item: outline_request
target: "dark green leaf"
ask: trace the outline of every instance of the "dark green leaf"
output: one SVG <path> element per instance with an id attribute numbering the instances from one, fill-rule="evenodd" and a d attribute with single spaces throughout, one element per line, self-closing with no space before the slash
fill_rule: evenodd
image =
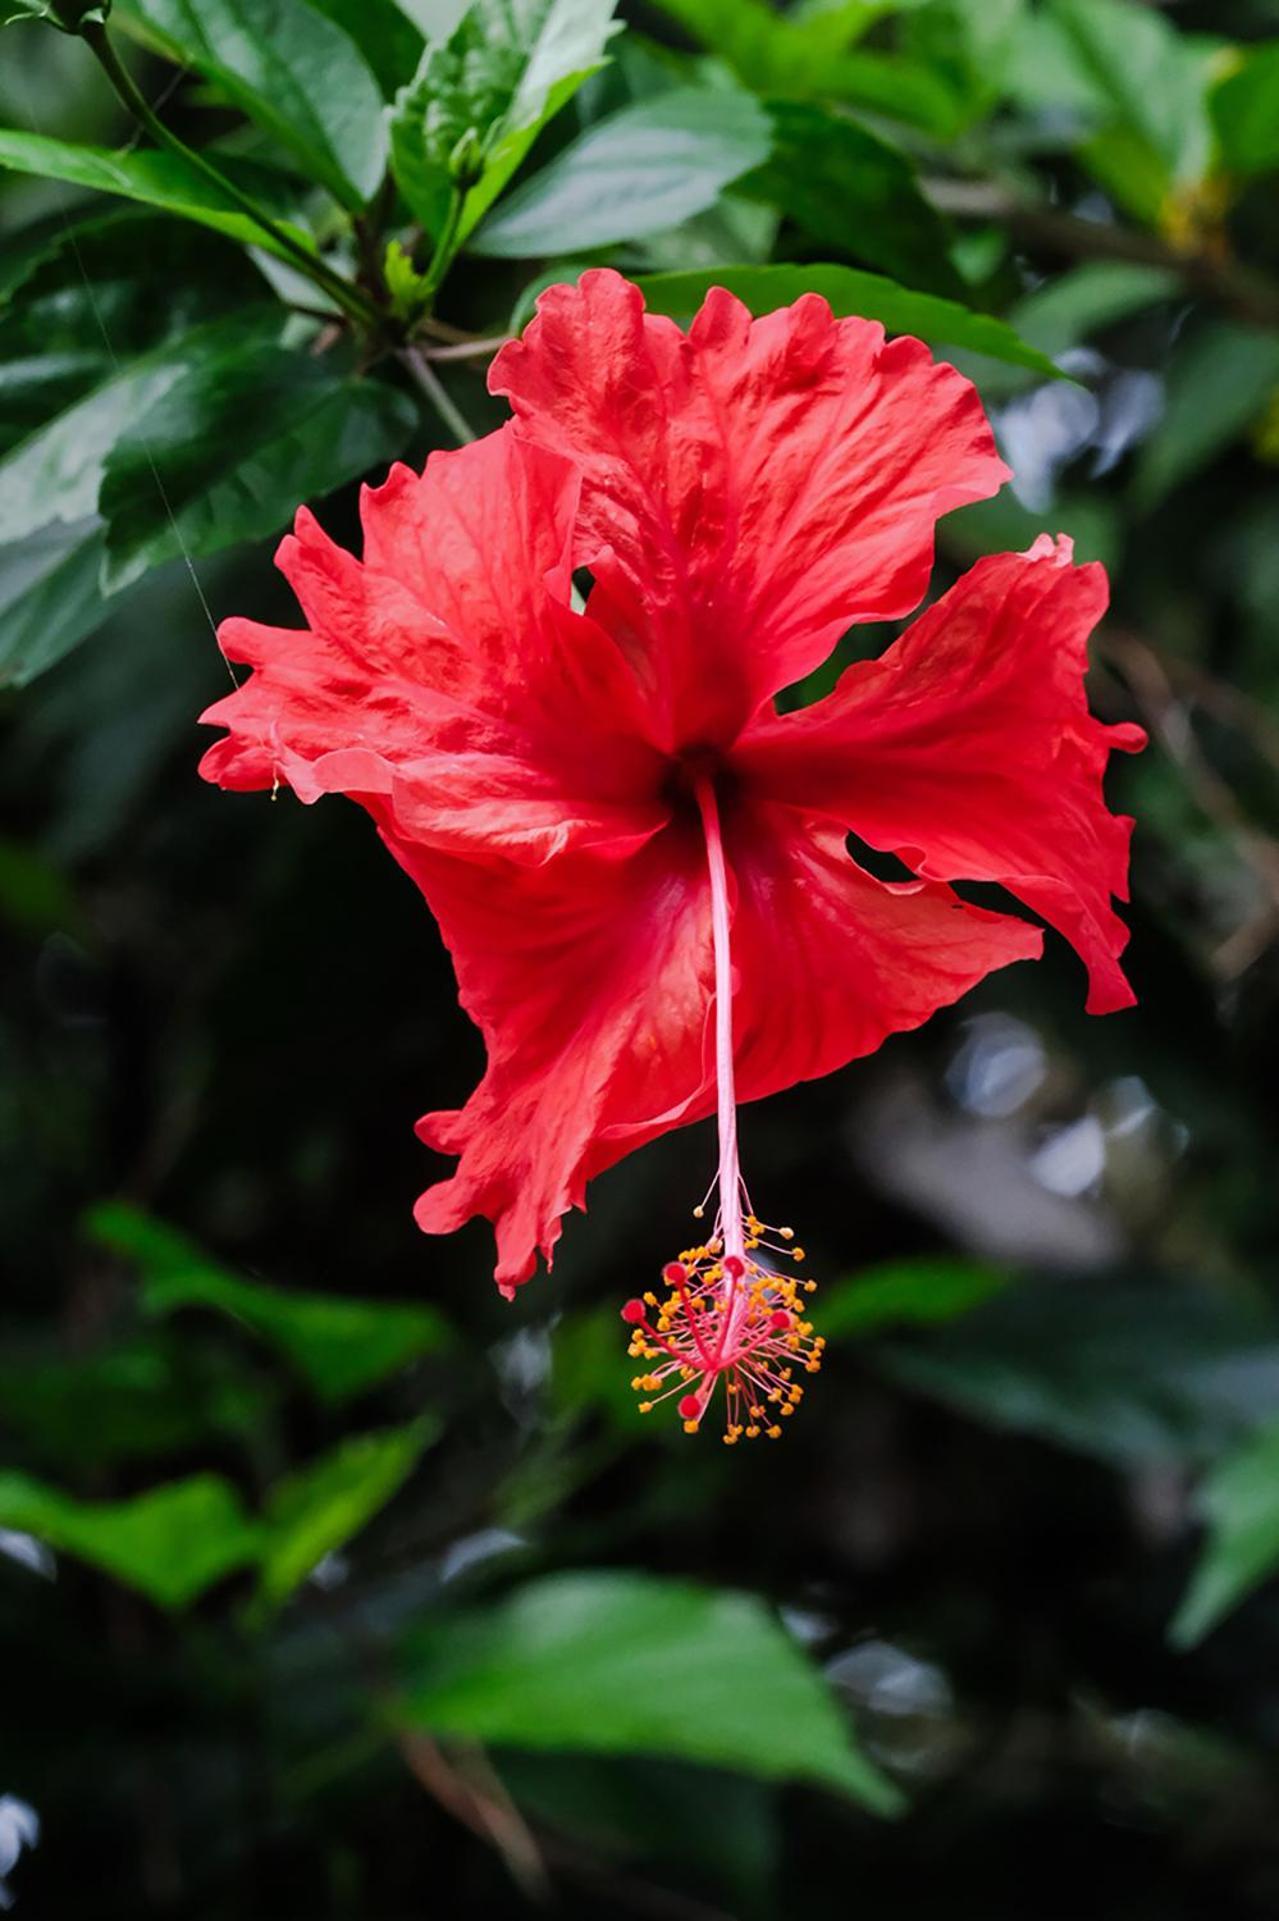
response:
<path id="1" fill-rule="evenodd" d="M 193 166 L 175 154 L 144 149 L 127 152 L 75 145 L 33 134 L 0 127 L 0 167 L 124 197 L 201 224 L 239 242 L 290 257 L 263 229 Z M 241 162 L 224 165 L 224 171 L 262 204 L 275 195 L 279 185 L 264 171 Z M 298 244 L 314 252 L 313 243 L 299 227 L 277 220 Z"/>
<path id="2" fill-rule="evenodd" d="M 0 1421 L 48 1459 L 83 1467 L 179 1450 L 211 1436 L 243 1435 L 262 1414 L 262 1392 L 211 1356 L 187 1355 L 153 1336 L 78 1356 L 21 1353 L 0 1361 Z"/>
<path id="3" fill-rule="evenodd" d="M 887 1325 L 928 1324 L 947 1321 L 971 1310 L 1001 1292 L 1008 1284 L 1008 1277 L 998 1271 L 960 1258 L 937 1255 L 889 1263 L 866 1271 L 822 1290 L 815 1312 L 820 1320 L 819 1332 L 831 1339 L 865 1335 Z"/>
<path id="4" fill-rule="evenodd" d="M 422 56 L 424 35 L 416 20 L 394 0 L 308 0 L 308 4 L 316 8 L 345 32 L 355 44 L 378 81 L 385 96 L 390 97 L 412 77 Z"/>
<path id="5" fill-rule="evenodd" d="M 1208 102 L 1226 166 L 1241 174 L 1263 173 L 1279 166 L 1279 42 L 1272 42 L 1253 55 L 1213 91 Z"/>
<path id="6" fill-rule="evenodd" d="M 326 1555 L 342 1547 L 378 1513 L 400 1489 L 439 1430 L 433 1419 L 424 1417 L 405 1427 L 354 1436 L 273 1487 L 266 1504 L 262 1531 L 260 1597 L 267 1606 L 275 1606 L 288 1597 Z"/>
<path id="7" fill-rule="evenodd" d="M 1150 1460 L 1194 1460 L 1209 1457 L 1279 1411 L 1279 1326 L 1269 1314 L 1239 1306 L 1207 1289 L 1167 1281 L 1148 1286 L 1106 1281 L 1044 1281 L 1009 1290 L 927 1342 L 880 1347 L 875 1357 L 896 1379 L 957 1406 L 990 1424 L 1034 1433 L 1074 1449 L 1122 1464 Z"/>
<path id="8" fill-rule="evenodd" d="M 1079 265 L 1050 280 L 1020 301 L 1008 317 L 1023 339 L 1054 359 L 1116 323 L 1179 293 L 1181 284 L 1175 270 L 1136 263 L 1109 261 Z"/>
<path id="9" fill-rule="evenodd" d="M 447 216 L 453 185 L 453 161 L 461 142 L 470 141 L 475 165 L 458 221 L 456 240 L 465 240 L 522 163 L 539 131 L 555 116 L 604 57 L 606 44 L 617 28 L 613 18 L 616 0 L 475 0 L 451 35 L 428 46 L 413 82 L 398 94 L 390 120 L 392 166 L 398 183 L 413 212 L 431 236 L 438 235 Z"/>
<path id="10" fill-rule="evenodd" d="M 302 0 L 117 0 L 118 15 L 144 40 L 175 61 L 202 74 L 300 161 L 310 177 L 356 211 L 372 196 L 386 168 L 386 141 L 381 92 L 358 47 L 346 32 Z"/>
<path id="11" fill-rule="evenodd" d="M 1199 1496 L 1208 1526 L 1208 1542 L 1170 1629 L 1170 1637 L 1178 1646 L 1189 1647 L 1201 1640 L 1251 1592 L 1279 1570 L 1279 1423 L 1262 1428 L 1242 1449 L 1212 1469 Z"/>
<path id="12" fill-rule="evenodd" d="M 0 1526 L 28 1533 L 55 1549 L 82 1559 L 169 1609 L 182 1609 L 226 1574 L 254 1559 L 259 1534 L 229 1482 L 210 1473 L 171 1483 L 124 1501 L 85 1503 L 24 1474 L 0 1472 Z"/>
<path id="13" fill-rule="evenodd" d="M 1028 0 L 930 0 L 930 4 L 912 12 L 906 24 L 904 47 L 920 64 L 938 73 L 965 105 L 964 121 L 973 121 L 989 110 L 1000 96 Z"/>
<path id="14" fill-rule="evenodd" d="M 427 1629 L 411 1642 L 406 1711 L 413 1724 L 432 1731 L 515 1748 L 672 1755 L 766 1778 L 805 1780 L 846 1792 L 883 1814 L 900 1806 L 899 1794 L 858 1752 L 821 1679 L 758 1600 L 633 1574 L 585 1572 L 559 1575 L 526 1586 L 501 1605 Z"/>
<path id="15" fill-rule="evenodd" d="M 830 35 L 816 22 L 811 28 L 775 12 L 764 0 L 658 0 L 659 5 L 702 43 L 725 60 L 746 84 L 758 92 L 796 99 L 826 99 L 859 105 L 942 134 L 954 129 L 960 117 L 959 106 L 950 88 L 929 70 L 906 58 L 832 47 Z"/>
<path id="16" fill-rule="evenodd" d="M 1048 358 L 1021 339 L 1006 322 L 968 309 L 951 300 L 906 289 L 889 278 L 835 264 L 734 267 L 705 272 L 667 273 L 640 277 L 649 310 L 688 320 L 712 286 L 723 286 L 739 297 L 754 314 L 767 313 L 812 291 L 824 297 L 837 315 L 857 315 L 881 322 L 890 333 L 913 334 L 935 346 L 963 348 L 1056 378 L 1058 371 Z"/>
<path id="17" fill-rule="evenodd" d="M 713 205 L 727 185 L 764 161 L 770 148 L 770 125 L 762 109 L 744 93 L 687 89 L 673 91 L 625 109 L 588 129 L 543 170 L 511 195 L 471 240 L 472 251 L 489 256 L 524 258 L 560 252 L 569 247 L 593 249 L 664 230 Z"/>
<path id="18" fill-rule="evenodd" d="M 0 545 L 0 685 L 24 686 L 54 665 L 97 628 L 108 612 L 99 583 L 105 552 L 105 531 L 95 512 L 71 524 L 52 522 L 13 543 Z"/>
<path id="19" fill-rule="evenodd" d="M 948 257 L 949 236 L 946 224 L 918 189 L 913 168 L 899 150 L 846 117 L 814 105 L 776 102 L 768 104 L 773 128 L 772 153 L 766 164 L 739 183 L 739 191 L 773 204 L 817 243 L 857 257 L 905 284 L 945 295 L 962 295 L 962 284 Z"/>
<path id="20" fill-rule="evenodd" d="M 1226 320 L 1213 320 L 1188 333 L 1177 349 L 1168 370 L 1165 415 L 1144 446 L 1134 478 L 1134 495 L 1142 507 L 1150 508 L 1240 437 L 1279 385 L 1279 334 L 1251 329 Z"/>
<path id="21" fill-rule="evenodd" d="M 141 1305 L 149 1314 L 164 1315 L 186 1306 L 202 1306 L 231 1316 L 285 1355 L 324 1400 L 337 1403 L 360 1392 L 421 1356 L 448 1344 L 449 1329 L 435 1310 L 426 1306 L 364 1300 L 279 1289 L 229 1274 L 177 1231 L 125 1205 L 113 1203 L 96 1208 L 87 1222 L 94 1239 L 135 1261 L 142 1271 Z"/>
<path id="22" fill-rule="evenodd" d="M 418 411 L 409 397 L 378 379 L 343 377 L 326 362 L 265 339 L 192 354 L 188 368 L 149 408 L 144 420 L 118 436 L 106 461 L 98 505 L 108 525 L 106 585 L 112 592 L 184 550 L 200 556 L 274 533 L 287 525 L 301 500 L 316 500 L 397 454 L 415 429 Z"/>

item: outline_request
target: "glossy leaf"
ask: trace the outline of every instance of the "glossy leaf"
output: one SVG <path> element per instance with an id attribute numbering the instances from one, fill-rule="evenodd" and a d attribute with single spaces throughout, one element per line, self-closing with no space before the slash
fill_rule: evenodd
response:
<path id="1" fill-rule="evenodd" d="M 734 91 L 677 90 L 627 108 L 590 128 L 543 170 L 509 196 L 473 238 L 470 249 L 482 255 L 521 258 L 557 253 L 569 247 L 596 248 L 668 229 L 713 205 L 726 187 L 765 160 L 771 140 L 768 118 L 751 98 Z"/>
<path id="2" fill-rule="evenodd" d="M 1211 1469 L 1201 1490 L 1200 1503 L 1208 1529 L 1207 1543 L 1170 1629 L 1170 1637 L 1178 1646 L 1191 1647 L 1213 1630 L 1235 1607 L 1279 1569 L 1279 1426 L 1279 1422 L 1262 1429 L 1242 1449 Z"/>
<path id="3" fill-rule="evenodd" d="M 1263 173 L 1279 167 L 1279 41 L 1271 41 L 1214 89 L 1208 102 L 1226 166 L 1241 174 Z"/>
<path id="4" fill-rule="evenodd" d="M 141 1304 L 146 1313 L 162 1317 L 184 1307 L 198 1306 L 229 1315 L 283 1354 L 305 1378 L 323 1401 L 341 1403 L 449 1341 L 449 1329 L 437 1311 L 427 1305 L 373 1301 L 275 1288 L 228 1273 L 177 1231 L 119 1202 L 98 1207 L 88 1218 L 88 1229 L 97 1241 L 134 1261 L 141 1270 Z"/>
<path id="5" fill-rule="evenodd" d="M 182 1609 L 224 1576 L 254 1559 L 259 1535 L 231 1484 L 217 1475 L 203 1474 L 161 1486 L 129 1499 L 100 1503 L 84 1502 L 22 1473 L 0 1473 L 0 1527 L 18 1530 L 90 1564 L 168 1609 Z"/>
<path id="6" fill-rule="evenodd" d="M 961 295 L 963 286 L 948 257 L 950 238 L 946 223 L 920 192 L 911 165 L 899 150 L 847 117 L 814 105 L 773 101 L 768 107 L 772 124 L 772 153 L 766 164 L 739 183 L 739 190 L 774 205 L 816 243 L 852 255 L 908 285 L 946 295 Z"/>
<path id="7" fill-rule="evenodd" d="M 274 1486 L 265 1506 L 261 1555 L 260 1596 L 265 1605 L 279 1605 L 308 1575 L 325 1556 L 342 1548 L 395 1496 L 438 1431 L 435 1421 L 426 1416 L 405 1427 L 354 1436 Z"/>
<path id="8" fill-rule="evenodd" d="M 1010 320 L 1024 339 L 1054 359 L 1111 326 L 1179 293 L 1181 284 L 1174 270 L 1156 266 L 1119 261 L 1087 263 L 1070 269 L 1023 298 L 1011 311 Z"/>
<path id="9" fill-rule="evenodd" d="M 374 193 L 385 170 L 386 144 L 381 90 L 354 40 L 335 23 L 302 0 L 117 0 L 117 15 L 147 43 L 171 59 L 200 73 L 292 154 L 312 178 L 357 211 Z"/>
<path id="10" fill-rule="evenodd" d="M 288 259 L 289 253 L 190 163 L 175 154 L 141 149 L 126 152 L 73 144 L 7 128 L 0 128 L 0 167 L 137 201 L 205 226 L 244 245 L 262 248 Z M 267 209 L 278 192 L 278 180 L 261 169 L 240 162 L 225 164 L 223 170 Z M 299 227 L 276 219 L 297 243 L 314 252 L 313 242 Z"/>
<path id="11" fill-rule="evenodd" d="M 394 0 L 307 0 L 310 6 L 317 9 L 344 31 L 355 44 L 388 98 L 415 73 L 423 51 L 424 34 L 416 19 L 411 17 L 412 6 L 403 7 Z"/>
<path id="12" fill-rule="evenodd" d="M 759 1600 L 634 1574 L 587 1572 L 557 1575 L 527 1585 L 498 1606 L 454 1619 L 415 1635 L 408 1646 L 406 1710 L 411 1723 L 429 1731 L 513 1748 L 667 1755 L 766 1778 L 804 1780 L 844 1792 L 885 1814 L 901 1806 L 897 1791 L 858 1751 L 820 1677 Z"/>
<path id="13" fill-rule="evenodd" d="M 428 46 L 413 81 L 398 94 L 390 119 L 391 157 L 397 184 L 428 235 L 438 235 L 446 219 L 453 186 L 453 161 L 460 142 L 471 141 L 474 172 L 461 208 L 455 239 L 465 240 L 523 162 L 539 131 L 555 116 L 604 57 L 606 45 L 618 26 L 613 17 L 617 0 L 475 0 L 451 33 Z"/>
<path id="14" fill-rule="evenodd" d="M 1269 1314 L 1236 1306 L 1208 1289 L 1166 1281 L 1146 1287 L 1107 1279 L 1101 1282 L 1059 1280 L 1024 1284 L 990 1301 L 939 1334 L 910 1346 L 896 1342 L 876 1349 L 876 1362 L 904 1384 L 955 1405 L 987 1424 L 1033 1433 L 1075 1450 L 1119 1463 L 1207 1459 L 1279 1412 L 1279 1325 Z"/>
<path id="15" fill-rule="evenodd" d="M 113 591 L 183 551 L 204 556 L 284 529 L 302 500 L 317 500 L 372 468 L 385 466 L 401 450 L 417 426 L 418 412 L 411 398 L 380 380 L 343 376 L 326 363 L 268 339 L 193 356 L 189 368 L 150 406 L 144 419 L 118 436 L 106 460 L 98 509 L 108 524 L 106 584 Z"/>
<path id="16" fill-rule="evenodd" d="M 648 308 L 686 321 L 695 312 L 711 286 L 722 286 L 738 296 L 755 315 L 792 303 L 809 291 L 822 295 L 837 315 L 854 314 L 881 322 L 890 333 L 913 334 L 934 346 L 962 348 L 1057 378 L 1058 370 L 1048 358 L 1019 337 L 1006 322 L 969 309 L 952 300 L 906 288 L 886 277 L 832 264 L 733 267 L 704 272 L 673 272 L 640 277 Z"/>

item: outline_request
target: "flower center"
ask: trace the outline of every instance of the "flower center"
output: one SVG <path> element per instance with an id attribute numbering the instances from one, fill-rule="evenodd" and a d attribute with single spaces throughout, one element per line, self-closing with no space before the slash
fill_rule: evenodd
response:
<path id="1" fill-rule="evenodd" d="M 719 1167 L 712 1188 L 718 1199 L 713 1235 L 663 1267 L 664 1300 L 652 1291 L 626 1304 L 621 1317 L 633 1328 L 629 1355 L 658 1365 L 633 1379 L 633 1388 L 663 1400 L 675 1395 L 686 1432 L 697 1432 L 722 1378 L 724 1384 L 725 1442 L 782 1434 L 780 1418 L 792 1414 L 804 1391 L 794 1380 L 795 1371 L 818 1372 L 824 1343 L 804 1316 L 804 1299 L 817 1285 L 784 1273 L 776 1263 L 804 1261 L 790 1228 L 771 1229 L 754 1214 L 740 1171 L 734 1070 L 731 933 L 727 867 L 713 765 L 686 755 L 677 763 L 698 810 L 707 849 L 713 953 Z M 640 1402 L 640 1412 L 651 1411 L 653 1399 Z"/>

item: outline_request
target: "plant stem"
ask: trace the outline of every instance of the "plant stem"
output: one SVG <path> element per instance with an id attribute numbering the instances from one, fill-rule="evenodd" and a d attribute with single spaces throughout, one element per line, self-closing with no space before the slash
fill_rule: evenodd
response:
<path id="1" fill-rule="evenodd" d="M 428 312 L 453 257 L 465 199 L 464 191 L 455 184 L 451 190 L 449 204 L 443 226 L 434 246 L 430 260 L 424 275 L 421 296 L 423 312 Z"/>
<path id="2" fill-rule="evenodd" d="M 99 62 L 112 87 L 129 112 L 156 142 L 196 168 L 219 192 L 240 208 L 276 246 L 287 254 L 313 283 L 323 289 L 349 316 L 371 326 L 379 324 L 381 315 L 363 294 L 257 206 L 253 201 L 199 151 L 186 146 L 154 113 L 116 53 L 102 24 L 90 21 L 81 28 L 81 35 Z"/>
<path id="3" fill-rule="evenodd" d="M 418 387 L 453 434 L 459 444 L 466 444 L 477 437 L 474 431 L 448 394 L 437 374 L 418 348 L 408 345 L 399 350 L 399 359 Z"/>

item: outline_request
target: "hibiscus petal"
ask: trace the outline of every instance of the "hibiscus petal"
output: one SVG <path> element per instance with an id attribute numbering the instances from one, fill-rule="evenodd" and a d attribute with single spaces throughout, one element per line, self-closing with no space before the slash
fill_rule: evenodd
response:
<path id="1" fill-rule="evenodd" d="M 539 1252 L 550 1262 L 565 1211 L 583 1205 L 586 1182 L 648 1140 L 712 1112 L 716 1093 L 710 1029 L 713 965 L 705 841 L 688 817 L 675 822 L 624 866 L 577 854 L 542 870 L 523 870 L 498 894 L 473 866 L 387 840 L 437 915 L 457 970 L 462 1003 L 484 1034 L 489 1059 L 485 1078 L 462 1110 L 426 1115 L 417 1131 L 434 1149 L 461 1156 L 455 1175 L 423 1194 L 416 1215 L 424 1230 L 447 1234 L 478 1213 L 496 1226 L 498 1284 L 509 1290 L 531 1276 Z M 967 906 L 946 887 L 921 883 L 887 887 L 853 864 L 838 829 L 807 821 L 792 808 L 745 803 L 735 808 L 727 830 L 735 893 L 733 941 L 739 1095 L 750 1100 L 832 1070 L 954 1001 L 994 968 L 1040 953 L 1042 933 L 1026 922 Z"/>
<path id="2" fill-rule="evenodd" d="M 837 821 L 877 848 L 894 851 L 925 878 L 1000 882 L 1071 941 L 1090 971 L 1089 1012 L 1108 1012 L 1131 1004 L 1134 997 L 1117 962 L 1129 936 L 1110 899 L 1126 899 L 1130 820 L 1107 812 L 1101 780 L 1111 748 L 1137 750 L 1146 738 L 1134 725 L 1106 727 L 1089 715 L 1084 684 L 1088 636 L 1107 603 L 1106 577 L 1100 565 L 1072 567 L 1072 543 L 1043 536 L 1027 554 L 985 558 L 910 627 L 881 660 L 853 665 L 828 699 L 802 712 L 762 722 L 739 746 L 738 770 L 777 798 Z"/>
<path id="3" fill-rule="evenodd" d="M 429 1114 L 419 1124 L 419 1135 L 439 1151 L 461 1156 L 455 1175 L 422 1195 L 416 1217 L 426 1232 L 448 1233 L 479 1213 L 494 1222 L 498 1247 L 496 1279 L 508 1291 L 532 1275 L 539 1250 L 549 1264 L 565 1211 L 582 1204 L 586 1181 L 645 1141 L 714 1107 L 714 1076 L 706 1039 L 712 963 L 705 851 L 699 835 L 677 822 L 625 864 L 574 854 L 543 868 L 513 871 L 498 890 L 478 867 L 385 838 L 427 899 L 454 959 L 462 1004 L 484 1033 L 489 1062 L 483 1080 L 461 1111 Z"/>
<path id="4" fill-rule="evenodd" d="M 205 756 L 200 771 L 223 786 L 240 789 L 289 784 L 304 802 L 336 790 L 370 802 L 403 836 L 457 851 L 538 863 L 571 846 L 593 846 L 622 855 L 657 830 L 670 812 L 661 794 L 661 758 L 643 736 L 643 709 L 632 673 L 609 635 L 570 608 L 570 545 L 580 483 L 571 463 L 502 431 L 455 453 L 433 455 L 421 477 L 402 467 L 362 499 L 366 555 L 362 562 L 332 542 L 304 509 L 277 556 L 311 624 L 299 632 L 230 619 L 219 631 L 225 654 L 255 668 L 248 683 L 210 708 L 202 719 L 230 730 Z"/>
<path id="5" fill-rule="evenodd" d="M 750 803 L 745 821 L 729 827 L 729 847 L 738 892 L 731 936 L 738 977 L 734 1006 L 739 1099 L 755 1099 L 822 1075 L 877 1049 L 889 1035 L 921 1026 L 935 1011 L 958 1000 L 993 969 L 1041 954 L 1042 933 L 1025 921 L 963 903 L 949 887 L 924 882 L 885 884 L 864 871 L 848 854 L 844 831 L 780 804 Z"/>
<path id="6" fill-rule="evenodd" d="M 504 347 L 489 373 L 492 391 L 509 395 L 522 432 L 575 458 L 584 480 L 576 560 L 596 573 L 591 612 L 617 636 L 649 693 L 670 747 L 724 742 L 769 697 L 819 664 L 844 629 L 858 621 L 900 616 L 917 605 L 928 583 L 936 518 L 954 507 L 993 494 L 1007 476 L 973 386 L 913 338 L 887 342 L 876 323 L 835 318 L 815 294 L 758 321 L 724 289 L 713 289 L 686 337 L 667 318 L 645 315 L 640 291 L 608 269 L 545 292 L 523 340 Z"/>

